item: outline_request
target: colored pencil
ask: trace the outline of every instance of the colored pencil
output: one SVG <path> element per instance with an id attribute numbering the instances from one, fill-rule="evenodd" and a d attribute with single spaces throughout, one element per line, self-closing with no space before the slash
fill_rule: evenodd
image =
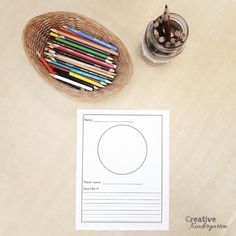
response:
<path id="1" fill-rule="evenodd" d="M 48 37 L 52 39 L 52 41 L 48 43 L 51 43 L 56 44 L 62 46 L 69 48 L 73 50 L 84 54 L 91 57 L 95 58 L 99 60 L 105 61 L 107 63 L 113 63 L 112 60 L 113 62 L 113 58 L 108 55 L 107 59 L 104 59 L 102 58 L 87 52 L 81 50 L 77 48 L 72 47 L 61 42 L 55 40 L 55 38 L 51 36 Z"/>
<path id="2" fill-rule="evenodd" d="M 81 31 L 79 31 L 70 26 L 63 26 L 63 27 L 76 34 L 89 40 L 101 45 L 106 47 L 115 51 L 119 50 L 118 49 L 115 45 L 108 44 L 108 43 L 96 38 L 89 35 Z"/>
<path id="3" fill-rule="evenodd" d="M 156 20 L 158 23 L 157 28 L 156 26 L 156 30 L 158 31 L 160 37 L 164 36 L 165 35 L 163 31 L 163 23 L 162 16 L 158 17 Z"/>
<path id="4" fill-rule="evenodd" d="M 36 53 L 38 56 L 40 60 L 47 69 L 49 72 L 49 73 L 54 74 L 55 74 L 55 73 L 50 66 L 46 61 L 37 50 Z"/>
<path id="5" fill-rule="evenodd" d="M 100 81 L 105 82 L 103 83 L 111 84 L 112 82 L 110 80 L 102 78 L 102 77 L 94 75 L 90 73 L 85 72 L 78 69 L 71 68 L 70 66 L 64 65 L 59 62 L 50 60 L 51 59 L 47 59 L 47 60 L 51 65 L 52 67 L 57 66 L 61 68 L 62 69 L 64 69 L 64 71 L 70 71 L 81 75 L 84 76 Z"/>
<path id="6" fill-rule="evenodd" d="M 116 51 L 118 50 L 118 47 L 112 44 L 106 42 L 102 40 L 85 33 L 86 32 L 83 32 L 79 30 L 77 30 L 70 26 L 68 26 L 65 28 L 69 30 L 70 31 L 71 31 L 76 34 L 84 38 L 94 42 L 110 49 Z M 64 25 L 63 27 L 65 27 Z"/>
<path id="7" fill-rule="evenodd" d="M 90 61 L 88 61 L 84 59 L 80 58 L 77 56 L 72 55 L 66 52 L 62 51 L 57 48 L 52 48 L 54 49 L 48 48 L 46 48 L 44 49 L 51 53 L 57 53 L 68 57 L 76 60 L 80 61 L 89 65 L 91 65 L 104 70 L 107 71 L 113 72 L 114 74 L 115 70 L 114 69 L 106 67 L 99 65 L 97 65 L 97 64 Z"/>
<path id="8" fill-rule="evenodd" d="M 79 45 L 84 47 L 88 48 L 97 52 L 99 52 L 108 56 L 110 56 L 110 54 L 109 53 L 97 48 L 93 47 L 89 45 L 75 40 L 64 35 L 62 35 L 59 33 L 57 33 L 53 32 L 54 31 L 58 31 L 54 29 L 50 29 L 53 30 L 52 32 L 53 33 L 57 34 L 59 38 L 62 38 L 68 41 Z"/>
<path id="9" fill-rule="evenodd" d="M 63 84 L 64 84 L 69 87 L 75 88 L 77 90 L 83 90 L 85 89 L 80 89 L 82 88 L 71 84 L 65 83 L 67 82 L 59 81 Z"/>
<path id="10" fill-rule="evenodd" d="M 98 82 L 93 80 L 77 74 L 73 72 L 69 72 L 69 75 L 78 79 L 89 83 L 98 87 L 103 88 L 104 88 L 104 85 L 103 85 Z"/>
<path id="11" fill-rule="evenodd" d="M 77 52 L 79 52 L 93 58 L 103 61 L 107 63 L 111 63 L 112 65 L 113 58 L 108 56 L 107 59 L 104 59 L 102 58 L 87 52 L 81 50 L 77 48 L 70 46 L 58 41 L 56 41 L 54 37 L 50 36 L 50 39 L 51 37 L 52 41 L 47 42 L 50 46 L 50 44 L 54 44 L 66 47 L 67 48 L 68 48 Z"/>
<path id="12" fill-rule="evenodd" d="M 165 10 L 163 18 L 163 23 L 165 31 L 165 37 L 167 40 L 168 42 L 170 39 L 171 34 L 170 31 L 170 22 L 169 18 L 170 18 L 169 14 L 169 10 L 167 5 L 165 5 Z"/>
<path id="13" fill-rule="evenodd" d="M 105 79 L 99 76 L 95 76 L 89 73 L 79 70 L 81 69 L 76 69 L 72 67 L 71 67 L 68 65 L 62 64 L 62 63 L 58 61 L 54 61 L 50 59 L 46 59 L 50 65 L 54 68 L 55 66 L 59 67 L 64 70 L 63 71 L 67 72 L 70 71 L 81 75 L 92 79 L 95 80 L 96 80 L 102 84 L 105 85 L 109 83 L 109 84 L 113 83 L 109 80 L 107 79 Z"/>
<path id="14" fill-rule="evenodd" d="M 69 34 L 73 36 L 75 36 L 88 42 L 90 41 L 84 38 L 79 36 L 72 32 L 63 27 L 60 27 L 59 30 L 65 33 Z M 88 47 L 88 45 L 80 43 L 83 45 Z M 108 58 L 110 60 L 114 60 L 112 58 Z M 94 57 L 93 54 L 92 56 Z M 96 50 L 98 50 L 97 48 Z"/>
<path id="15" fill-rule="evenodd" d="M 96 52 L 106 55 L 108 58 L 110 54 L 101 50 L 97 49 L 85 44 L 79 42 L 69 38 L 62 35 L 51 32 L 50 31 L 50 36 L 58 37 L 58 38 L 66 40 L 68 42 L 81 46 L 87 49 L 89 49 Z"/>
<path id="16" fill-rule="evenodd" d="M 65 39 L 69 41 L 80 45 L 88 48 L 93 50 L 107 55 L 108 57 L 110 54 L 110 53 L 96 47 L 94 47 L 90 45 L 85 43 L 86 42 L 81 42 L 81 40 L 75 40 L 79 37 L 75 36 L 73 36 L 64 32 L 63 32 L 59 30 L 54 29 L 50 29 L 52 33 L 54 33 L 58 35 L 58 37 Z"/>
<path id="17" fill-rule="evenodd" d="M 77 75 L 81 77 L 79 79 L 83 81 L 92 84 L 90 85 L 95 85 L 102 88 L 105 87 L 103 86 L 108 84 L 104 82 L 99 80 L 99 81 L 94 79 L 85 77 L 86 76 L 79 75 Z M 68 69 L 63 68 L 63 71 L 66 72 L 71 72 L 69 71 L 68 70 Z M 79 78 L 77 77 L 76 77 L 77 79 Z"/>
<path id="18" fill-rule="evenodd" d="M 96 86 L 92 85 L 91 84 L 81 80 L 79 82 L 78 79 L 73 77 L 69 75 L 69 71 L 65 69 L 58 67 L 60 66 L 52 65 L 53 69 L 56 73 L 57 74 L 61 76 L 69 79 L 75 82 L 78 82 L 92 88 L 93 89 L 97 90 L 100 89 Z"/>
<path id="19" fill-rule="evenodd" d="M 95 72 L 91 71 L 88 70 L 77 66 L 70 63 L 59 60 L 60 59 L 50 58 L 52 59 L 48 59 L 46 60 L 50 60 L 54 62 L 57 62 L 63 65 L 68 66 L 71 68 L 83 71 L 84 72 L 86 72 L 93 75 L 98 76 L 104 79 L 111 81 L 115 78 L 114 77 L 112 78 L 108 77 L 104 75 L 99 74 Z"/>
<path id="20" fill-rule="evenodd" d="M 54 33 L 50 32 L 50 35 L 56 38 L 55 39 L 55 40 L 61 42 L 65 44 L 81 50 L 92 54 L 97 56 L 103 59 L 107 59 L 109 56 L 105 54 L 91 49 L 87 47 L 85 47 L 76 43 L 74 43 L 65 39 L 66 38 L 58 37 L 60 36 Z"/>
<path id="21" fill-rule="evenodd" d="M 67 78 L 54 74 L 50 73 L 51 76 L 56 79 L 62 81 L 71 85 L 73 85 L 89 91 L 90 91 L 94 90 L 92 88 L 82 84 L 81 83 L 70 80 Z"/>
<path id="22" fill-rule="evenodd" d="M 50 56 L 52 60 L 58 60 L 70 63 L 82 68 L 86 69 L 91 71 L 91 70 L 103 76 L 103 75 L 107 76 L 107 77 L 112 75 L 114 77 L 113 73 L 108 71 L 105 72 L 109 72 L 107 74 L 103 74 L 104 71 L 101 69 L 82 62 L 66 56 L 58 53 L 51 53 L 49 52 L 50 55 L 47 56 Z M 100 69 L 98 72 L 97 69 Z M 95 67 L 96 69 L 96 70 L 94 69 Z M 90 66 L 92 67 L 89 67 Z"/>
<path id="23" fill-rule="evenodd" d="M 87 42 L 92 42 L 88 40 L 78 35 L 77 35 L 74 33 L 70 31 L 63 27 L 59 27 L 61 28 L 57 29 L 65 33 L 69 34 L 78 38 L 82 39 Z"/>
<path id="24" fill-rule="evenodd" d="M 75 33 L 72 32 L 67 29 L 63 26 L 64 27 L 60 27 L 59 30 L 65 33 L 67 33 L 73 36 L 75 36 Z M 76 36 L 76 37 L 81 38 L 87 41 L 90 41 L 86 39 L 77 35 Z"/>
<path id="25" fill-rule="evenodd" d="M 115 56 L 119 55 L 118 54 L 116 51 L 109 49 L 108 48 L 97 44 L 81 38 L 77 37 L 76 33 L 74 36 L 70 34 L 64 32 L 60 30 L 52 29 L 51 30 L 51 31 L 57 34 L 59 34 L 68 38 L 84 44 L 92 47 L 103 51 Z"/>
<path id="26" fill-rule="evenodd" d="M 181 45 L 183 42 L 181 35 L 183 33 L 180 24 L 179 26 L 175 25 L 171 26 L 172 22 L 170 19 L 170 13 L 167 5 L 165 5 L 165 9 L 164 14 L 160 16 L 155 20 L 154 19 L 153 26 L 154 28 L 153 33 L 156 38 L 157 43 L 158 42 L 167 48 L 172 48 L 181 46 Z M 159 38 L 158 36 L 159 34 Z"/>
<path id="27" fill-rule="evenodd" d="M 96 63 L 99 65 L 101 65 L 108 68 L 116 68 L 116 65 L 99 60 L 83 54 L 79 52 L 77 52 L 74 50 L 72 50 L 66 47 L 60 45 L 54 44 L 50 45 L 49 47 L 53 48 L 57 48 L 62 51 L 70 54 L 81 58 L 87 60 L 91 62 Z"/>
<path id="28" fill-rule="evenodd" d="M 103 75 L 108 76 L 106 77 L 114 78 L 115 74 L 111 72 L 102 70 L 103 69 L 97 68 L 95 67 L 76 60 L 68 57 L 57 54 L 48 53 L 44 53 L 47 55 L 69 63 L 83 68 L 97 73 Z"/>

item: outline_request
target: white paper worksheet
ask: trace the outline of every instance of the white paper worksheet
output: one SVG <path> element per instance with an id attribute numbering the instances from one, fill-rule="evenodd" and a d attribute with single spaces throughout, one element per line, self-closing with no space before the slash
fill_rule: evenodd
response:
<path id="1" fill-rule="evenodd" d="M 168 111 L 160 110 L 77 110 L 77 157 L 76 190 L 76 229 L 81 230 L 168 230 L 169 220 L 169 115 Z"/>

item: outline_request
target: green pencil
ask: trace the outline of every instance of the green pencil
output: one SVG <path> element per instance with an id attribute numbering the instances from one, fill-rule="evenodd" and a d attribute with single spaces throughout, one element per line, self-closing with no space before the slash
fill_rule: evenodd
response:
<path id="1" fill-rule="evenodd" d="M 99 57 L 103 59 L 107 59 L 108 55 L 96 51 L 86 47 L 78 44 L 76 43 L 71 42 L 65 39 L 58 37 L 58 35 L 54 33 L 51 32 L 50 35 L 56 38 L 54 39 L 57 41 L 73 47 L 81 50 L 91 54 Z"/>

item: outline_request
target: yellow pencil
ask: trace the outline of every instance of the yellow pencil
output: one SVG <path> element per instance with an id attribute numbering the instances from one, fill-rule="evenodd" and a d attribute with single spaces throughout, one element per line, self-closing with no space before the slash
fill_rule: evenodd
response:
<path id="1" fill-rule="evenodd" d="M 87 82 L 91 84 L 99 87 L 104 88 L 104 86 L 99 83 L 94 81 L 90 79 L 75 73 L 71 72 L 69 72 L 69 75 L 85 82 Z"/>
<path id="2" fill-rule="evenodd" d="M 59 35 L 53 32 L 50 32 L 50 35 L 53 37 L 58 38 L 59 36 Z"/>

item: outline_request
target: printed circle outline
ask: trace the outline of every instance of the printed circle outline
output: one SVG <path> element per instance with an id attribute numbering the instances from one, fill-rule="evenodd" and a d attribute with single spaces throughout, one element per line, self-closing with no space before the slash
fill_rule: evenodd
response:
<path id="1" fill-rule="evenodd" d="M 143 134 L 136 128 L 130 125 L 122 124 L 118 124 L 120 125 L 116 125 L 109 128 L 105 131 L 103 133 L 99 139 L 97 146 L 97 153 L 99 160 L 104 168 L 108 170 L 110 172 L 114 174 L 121 175 L 126 175 L 131 174 L 135 172 L 142 167 L 144 163 L 146 160 L 148 152 L 148 147 L 147 142 Z M 119 173 L 111 170 L 105 166 L 101 159 L 99 152 L 99 148 L 100 142 L 105 133 L 109 131 L 109 130 L 113 128 L 117 127 L 119 126 L 124 126 L 132 128 L 138 132 L 141 136 L 143 139 L 145 143 L 146 151 L 144 159 L 140 165 L 135 170 L 125 173 Z"/>

